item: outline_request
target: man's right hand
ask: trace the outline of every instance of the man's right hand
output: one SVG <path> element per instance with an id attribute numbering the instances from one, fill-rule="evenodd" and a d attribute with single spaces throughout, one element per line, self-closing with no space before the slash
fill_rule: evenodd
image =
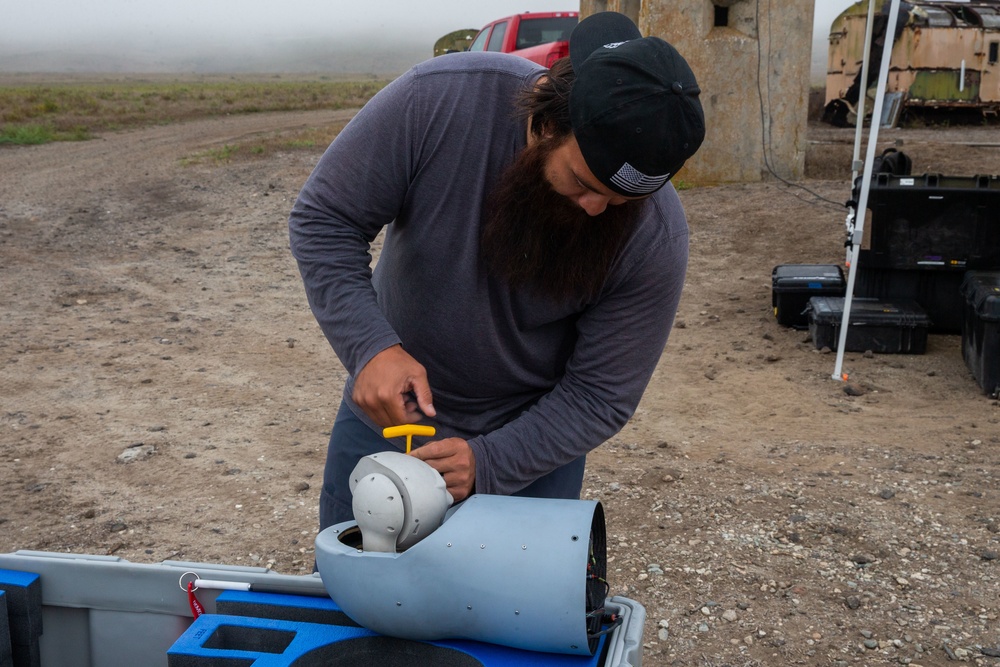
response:
<path id="1" fill-rule="evenodd" d="M 396 425 L 418 422 L 423 416 L 433 417 L 436 413 L 432 403 L 432 393 L 428 382 L 425 368 L 411 356 L 399 344 L 377 353 L 356 375 L 352 398 L 376 424 L 383 428 Z"/>

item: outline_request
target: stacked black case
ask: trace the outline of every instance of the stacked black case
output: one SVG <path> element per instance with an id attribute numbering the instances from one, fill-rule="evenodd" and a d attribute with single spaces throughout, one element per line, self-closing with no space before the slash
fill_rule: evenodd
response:
<path id="1" fill-rule="evenodd" d="M 916 302 L 903 300 L 892 302 L 873 299 L 853 298 L 851 306 L 851 312 L 845 344 L 845 351 L 856 352 L 923 354 L 926 350 L 928 329 L 930 321 L 923 309 Z M 817 349 L 828 348 L 835 351 L 838 347 L 845 300 L 840 297 L 812 297 L 809 302 L 809 329 L 812 340 Z"/>
<path id="2" fill-rule="evenodd" d="M 867 247 L 860 251 L 854 291 L 855 296 L 891 300 L 912 299 L 920 304 L 932 320 L 932 331 L 939 333 L 961 333 L 964 317 L 960 290 L 966 270 L 1000 270 L 1000 177 L 979 175 L 966 177 L 931 174 L 916 176 L 881 173 L 873 177 L 867 206 L 871 213 Z"/>
<path id="3" fill-rule="evenodd" d="M 838 265 L 814 264 L 787 264 L 774 267 L 772 271 L 772 308 L 779 324 L 800 329 L 808 328 L 807 304 L 812 296 L 843 296 L 845 292 L 845 282 L 842 270 Z"/>
<path id="4" fill-rule="evenodd" d="M 1000 393 L 1000 272 L 968 272 L 961 287 L 964 309 L 962 353 L 967 366 L 984 392 L 993 395 Z"/>

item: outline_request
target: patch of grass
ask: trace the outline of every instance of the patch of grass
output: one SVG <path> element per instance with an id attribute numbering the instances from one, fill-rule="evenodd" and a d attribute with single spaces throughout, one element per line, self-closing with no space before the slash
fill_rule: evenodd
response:
<path id="1" fill-rule="evenodd" d="M 10 126 L 5 125 L 0 130 L 0 144 L 17 144 L 30 145 L 46 143 L 52 141 L 53 133 L 49 128 L 41 125 L 32 125 Z"/>
<path id="2" fill-rule="evenodd" d="M 182 164 L 188 165 L 212 163 L 221 164 L 237 161 L 266 158 L 280 152 L 307 151 L 329 145 L 346 124 L 346 121 L 339 121 L 326 126 L 286 132 L 277 132 L 262 136 L 249 137 L 245 140 L 234 143 L 228 143 L 182 159 Z"/>
<path id="3" fill-rule="evenodd" d="M 388 82 L 377 80 L 353 81 L 308 80 L 290 81 L 275 79 L 261 81 L 236 79 L 225 81 L 164 81 L 128 80 L 113 82 L 58 82 L 35 85 L 0 86 L 0 142 L 14 144 L 83 139 L 102 132 L 178 122 L 221 115 L 282 111 L 349 108 L 360 107 Z"/>
<path id="4" fill-rule="evenodd" d="M 238 150 L 236 146 L 228 144 L 224 144 L 220 149 L 215 149 L 209 152 L 209 156 L 213 158 L 217 162 L 229 162 L 233 154 Z"/>
<path id="5" fill-rule="evenodd" d="M 85 128 L 80 126 L 68 128 L 61 130 L 55 130 L 51 126 L 40 124 L 6 124 L 0 127 L 0 144 L 23 145 L 34 145 L 47 143 L 53 141 L 77 141 L 91 138 L 89 131 Z"/>

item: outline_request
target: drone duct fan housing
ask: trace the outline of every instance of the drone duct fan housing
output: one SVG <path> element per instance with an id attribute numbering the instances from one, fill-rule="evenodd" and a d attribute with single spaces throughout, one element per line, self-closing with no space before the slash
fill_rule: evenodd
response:
<path id="1" fill-rule="evenodd" d="M 380 526 L 350 521 L 330 527 L 318 534 L 315 545 L 317 566 L 327 593 L 350 618 L 365 628 L 388 636 L 423 641 L 466 639 L 543 652 L 594 655 L 603 633 L 605 600 L 607 595 L 605 518 L 600 502 L 592 501 L 475 495 L 447 511 L 436 530 L 421 520 L 423 534 L 418 541 L 409 540 L 406 547 L 391 551 L 370 549 L 371 543 L 383 550 L 388 540 Z M 408 484 L 414 478 L 406 472 L 384 475 L 403 484 L 396 492 L 412 496 L 402 504 L 411 509 L 422 505 L 412 498 L 414 488 L 427 489 L 425 484 Z M 372 480 L 373 500 L 361 502 L 384 503 L 380 497 L 392 492 L 383 480 Z M 373 473 L 370 463 L 352 477 L 352 485 Z M 355 496 L 355 516 L 369 517 L 366 510 Z M 392 468 L 398 463 L 382 454 L 380 463 Z M 402 525 L 413 526 L 416 517 L 404 517 Z M 387 516 L 398 521 L 394 509 Z M 423 465 L 422 461 L 398 454 Z"/>

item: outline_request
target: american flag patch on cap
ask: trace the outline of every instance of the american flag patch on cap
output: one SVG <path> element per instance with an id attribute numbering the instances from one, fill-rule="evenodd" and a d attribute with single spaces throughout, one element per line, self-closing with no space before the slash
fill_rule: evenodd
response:
<path id="1" fill-rule="evenodd" d="M 619 189 L 638 195 L 643 195 L 651 193 L 659 189 L 670 178 L 670 174 L 658 176 L 652 176 L 644 174 L 626 162 L 610 179 Z"/>

